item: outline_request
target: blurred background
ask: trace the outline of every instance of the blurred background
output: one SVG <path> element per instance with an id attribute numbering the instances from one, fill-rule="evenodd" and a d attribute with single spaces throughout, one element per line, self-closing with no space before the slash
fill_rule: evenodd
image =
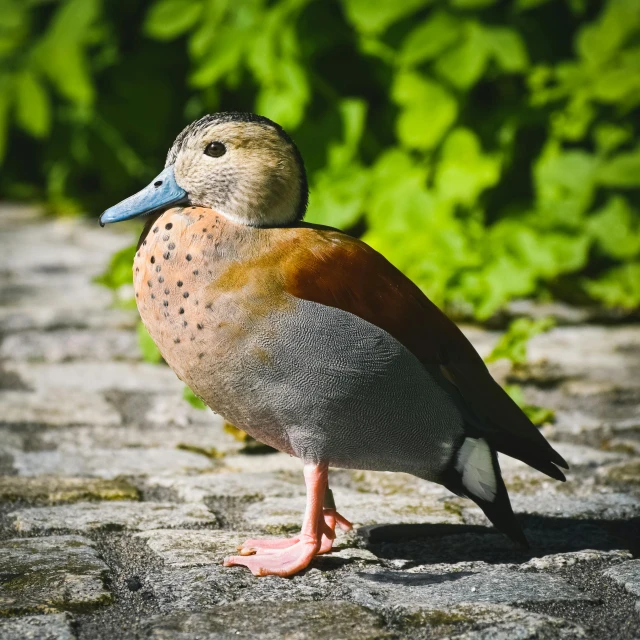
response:
<path id="1" fill-rule="evenodd" d="M 488 320 L 515 297 L 632 310 L 640 305 L 640 140 L 640 1 L 629 0 L 242 0 L 0 0 L 0 194 L 3 200 L 43 203 L 52 215 L 83 214 L 91 217 L 145 185 L 163 166 L 165 153 L 182 127 L 207 112 L 250 109 L 278 121 L 292 134 L 306 159 L 311 185 L 310 221 L 337 226 L 363 237 L 418 283 L 434 301 L 454 315 Z M 130 251 L 119 255 L 102 281 L 116 288 L 130 278 Z"/>

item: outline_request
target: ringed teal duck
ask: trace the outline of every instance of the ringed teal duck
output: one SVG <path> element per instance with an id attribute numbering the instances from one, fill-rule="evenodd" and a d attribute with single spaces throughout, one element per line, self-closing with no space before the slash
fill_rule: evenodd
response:
<path id="1" fill-rule="evenodd" d="M 309 195 L 302 157 L 290 137 L 274 122 L 251 113 L 221 113 L 203 117 L 182 131 L 168 153 L 165 169 L 145 189 L 102 213 L 101 224 L 149 215 L 134 262 L 135 293 L 140 316 L 164 358 L 179 377 L 215 411 L 255 438 L 303 460 L 308 502 L 300 535 L 288 540 L 247 540 L 224 565 L 245 565 L 256 575 L 289 576 L 305 568 L 316 554 L 330 551 L 337 525 L 347 529 L 352 525 L 336 511 L 328 485 L 328 466 L 406 472 L 439 484 L 476 502 L 495 526 L 513 540 L 526 546 L 526 538 L 514 515 L 500 471 L 498 452 L 518 459 L 559 481 L 567 464 L 491 376 L 483 361 L 461 331 L 405 276 L 368 245 L 337 230 L 302 222 Z"/>

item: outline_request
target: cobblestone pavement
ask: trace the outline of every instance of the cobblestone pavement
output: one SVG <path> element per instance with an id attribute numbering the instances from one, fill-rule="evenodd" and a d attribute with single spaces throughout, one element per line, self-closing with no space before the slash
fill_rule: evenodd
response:
<path id="1" fill-rule="evenodd" d="M 135 337 L 136 312 L 112 308 L 111 292 L 91 283 L 115 250 L 131 243 L 130 229 L 99 229 L 97 224 L 38 218 L 35 212 L 7 207 L 0 210 L 0 599 L 0 638 L 74 639 L 339 638 L 452 638 L 461 639 L 594 638 L 640 638 L 640 559 L 640 473 L 640 325 L 566 325 L 531 342 L 531 365 L 517 375 L 530 401 L 556 409 L 556 423 L 543 429 L 572 467 L 567 484 L 559 484 L 512 460 L 502 458 L 505 479 L 533 549 L 525 554 L 492 529 L 476 507 L 438 487 L 406 475 L 333 470 L 332 481 L 339 510 L 357 524 L 356 531 L 339 537 L 337 550 L 292 579 L 255 578 L 242 568 L 223 569 L 221 561 L 244 537 L 267 532 L 282 535 L 295 531 L 301 521 L 304 491 L 300 461 L 278 453 L 249 455 L 214 413 L 195 410 L 182 399 L 182 385 L 168 368 L 142 363 Z M 482 353 L 488 353 L 498 334 L 470 327 L 467 332 Z"/>

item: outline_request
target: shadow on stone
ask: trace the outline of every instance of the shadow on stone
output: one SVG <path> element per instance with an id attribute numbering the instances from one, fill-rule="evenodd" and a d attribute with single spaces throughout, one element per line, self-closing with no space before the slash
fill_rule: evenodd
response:
<path id="1" fill-rule="evenodd" d="M 488 563 L 523 562 L 530 558 L 553 554 L 592 549 L 605 551 L 628 548 L 634 556 L 640 553 L 640 518 L 610 520 L 552 517 L 536 515 L 520 515 L 519 519 L 532 546 L 527 552 L 522 550 L 492 527 L 487 526 L 455 524 L 386 524 L 369 526 L 358 529 L 357 534 L 378 557 L 389 559 L 425 560 L 425 555 L 437 557 L 439 562 L 483 561 Z"/>

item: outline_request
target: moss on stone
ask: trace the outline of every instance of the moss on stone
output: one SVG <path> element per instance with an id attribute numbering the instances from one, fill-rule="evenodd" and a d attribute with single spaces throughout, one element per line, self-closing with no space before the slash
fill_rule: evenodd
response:
<path id="1" fill-rule="evenodd" d="M 123 479 L 108 480 L 93 478 L 69 478 L 50 476 L 29 477 L 7 476 L 0 476 L 0 502 L 22 501 L 32 503 L 65 503 L 95 500 L 140 500 L 140 495 L 136 487 Z"/>

